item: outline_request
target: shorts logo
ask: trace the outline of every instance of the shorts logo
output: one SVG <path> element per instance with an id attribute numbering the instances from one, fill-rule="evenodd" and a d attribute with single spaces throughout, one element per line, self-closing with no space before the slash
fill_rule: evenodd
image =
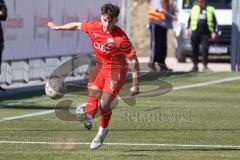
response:
<path id="1" fill-rule="evenodd" d="M 115 88 L 117 84 L 117 82 L 113 80 L 110 80 L 110 89 L 113 91 Z"/>
<path id="2" fill-rule="evenodd" d="M 114 40 L 112 38 L 108 38 L 107 41 L 107 43 L 114 43 Z"/>

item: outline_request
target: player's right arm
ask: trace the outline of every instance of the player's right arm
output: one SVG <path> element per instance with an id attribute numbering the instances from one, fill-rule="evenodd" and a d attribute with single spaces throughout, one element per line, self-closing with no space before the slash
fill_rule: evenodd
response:
<path id="1" fill-rule="evenodd" d="M 77 30 L 81 30 L 81 27 L 82 23 L 80 22 L 73 22 L 62 25 L 56 25 L 56 24 L 52 22 L 48 22 L 48 24 L 47 24 L 50 29 L 57 30 L 67 30 L 72 31 Z"/>
<path id="2" fill-rule="evenodd" d="M 135 55 L 133 55 L 130 59 L 132 66 L 132 77 L 133 81 L 132 83 L 132 87 L 130 89 L 132 97 L 133 96 L 140 94 L 139 83 L 139 64 L 138 57 Z"/>

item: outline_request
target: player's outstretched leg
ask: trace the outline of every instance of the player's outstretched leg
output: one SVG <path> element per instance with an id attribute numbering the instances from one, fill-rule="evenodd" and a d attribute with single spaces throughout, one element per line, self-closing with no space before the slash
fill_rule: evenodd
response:
<path id="1" fill-rule="evenodd" d="M 89 96 L 86 104 L 83 104 L 81 105 L 76 109 L 77 117 L 79 120 L 79 121 L 83 123 L 84 128 L 87 128 L 85 129 L 90 130 L 92 127 L 93 118 L 96 114 L 98 110 L 98 98 L 91 96 Z"/>
<path id="2" fill-rule="evenodd" d="M 87 104 L 82 104 L 80 105 L 76 108 L 76 112 L 78 120 L 83 124 L 84 128 L 87 128 L 85 129 L 90 130 L 92 128 L 92 124 L 93 118 L 92 116 L 87 115 L 85 109 Z"/>

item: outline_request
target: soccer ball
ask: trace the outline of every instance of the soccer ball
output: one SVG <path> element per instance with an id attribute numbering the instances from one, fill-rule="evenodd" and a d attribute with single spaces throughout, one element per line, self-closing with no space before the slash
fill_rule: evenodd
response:
<path id="1" fill-rule="evenodd" d="M 47 96 L 53 99 L 59 99 L 63 97 L 65 95 L 66 91 L 66 86 L 64 85 L 64 81 L 62 79 L 58 78 L 52 78 L 48 80 L 47 81 L 45 87 L 45 92 Z"/>

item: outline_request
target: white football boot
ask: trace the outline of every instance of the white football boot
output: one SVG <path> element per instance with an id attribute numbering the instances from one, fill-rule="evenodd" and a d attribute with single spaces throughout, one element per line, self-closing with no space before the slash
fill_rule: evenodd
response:
<path id="1" fill-rule="evenodd" d="M 108 129 L 105 134 L 101 135 L 97 134 L 93 141 L 92 142 L 90 146 L 91 149 L 94 150 L 100 148 L 102 146 L 103 142 L 106 137 L 108 133 Z"/>
<path id="2" fill-rule="evenodd" d="M 76 114 L 79 121 L 83 124 L 84 128 L 87 128 L 85 129 L 90 130 L 92 127 L 92 120 L 93 122 L 92 118 L 89 118 L 86 113 L 85 111 L 86 105 L 86 103 L 84 104 L 79 105 L 76 109 Z"/>

